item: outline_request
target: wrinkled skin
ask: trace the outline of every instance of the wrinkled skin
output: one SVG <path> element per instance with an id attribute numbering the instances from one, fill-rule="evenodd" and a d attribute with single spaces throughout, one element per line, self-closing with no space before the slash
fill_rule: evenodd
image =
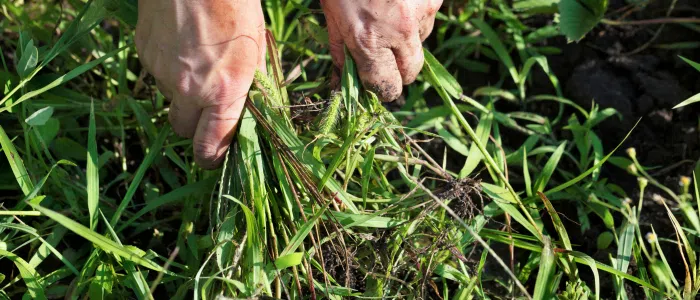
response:
<path id="1" fill-rule="evenodd" d="M 260 0 L 148 0 L 139 2 L 139 19 L 137 24 L 135 41 L 140 60 L 147 71 L 155 77 L 158 88 L 171 101 L 169 119 L 173 129 L 179 135 L 193 140 L 195 162 L 202 168 L 211 169 L 219 166 L 231 141 L 256 69 L 265 70 L 265 25 Z M 359 75 L 365 87 L 375 92 L 383 100 L 390 101 L 400 97 L 403 85 L 414 81 L 423 64 L 422 42 L 432 30 L 435 15 L 443 0 L 321 0 L 328 24 L 331 55 L 337 70 L 342 70 L 345 45 L 357 63 Z"/>
<path id="2" fill-rule="evenodd" d="M 201 167 L 210 169 L 219 166 L 230 143 L 256 69 L 264 70 L 265 44 L 264 19 L 259 1 L 240 1 L 218 0 L 201 1 L 177 0 L 148 0 L 139 2 L 139 19 L 137 24 L 135 41 L 140 59 L 145 68 L 156 78 L 158 87 L 165 97 L 171 100 L 169 119 L 174 131 L 183 137 L 192 138 L 196 163 Z"/>
<path id="3" fill-rule="evenodd" d="M 328 26 L 330 49 L 334 64 L 340 70 L 344 63 L 344 45 L 348 48 L 357 65 L 358 72 L 364 86 L 378 95 L 382 100 L 391 101 L 399 97 L 402 91 L 402 85 L 413 83 L 423 65 L 422 43 L 432 30 L 435 16 L 443 0 L 321 0 Z"/>

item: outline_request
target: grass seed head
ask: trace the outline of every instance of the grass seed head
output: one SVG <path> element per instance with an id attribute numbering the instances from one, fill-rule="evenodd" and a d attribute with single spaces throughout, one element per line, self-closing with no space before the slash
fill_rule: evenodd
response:
<path id="1" fill-rule="evenodd" d="M 647 179 L 643 177 L 638 177 L 637 180 L 638 180 L 638 184 L 640 189 L 641 190 L 645 189 L 648 184 L 648 179 Z"/>

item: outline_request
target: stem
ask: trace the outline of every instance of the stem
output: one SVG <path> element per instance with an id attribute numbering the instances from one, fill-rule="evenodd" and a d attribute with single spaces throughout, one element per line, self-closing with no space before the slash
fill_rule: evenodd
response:
<path id="1" fill-rule="evenodd" d="M 457 118 L 459 122 L 465 129 L 470 137 L 482 154 L 486 161 L 494 170 L 499 178 L 503 183 L 513 198 L 517 201 L 518 205 L 535 229 L 539 227 L 523 204 L 516 192 L 510 184 L 498 165 L 493 159 L 479 139 L 473 130 L 450 97 L 441 86 L 437 87 L 440 92 L 445 94 L 443 98 L 450 108 L 452 112 Z M 542 241 L 543 237 L 541 232 L 537 231 L 539 240 Z M 462 95 L 464 99 L 469 97 Z"/>
<path id="2" fill-rule="evenodd" d="M 0 216 L 41 216 L 41 213 L 38 211 L 0 211 Z"/>
<path id="3" fill-rule="evenodd" d="M 628 21 L 619 21 L 607 19 L 602 19 L 601 23 L 608 25 L 614 26 L 635 25 L 644 25 L 663 24 L 667 24 L 672 23 L 676 24 L 685 23 L 700 23 L 700 19 L 696 18 L 659 18 L 657 19 L 638 20 Z"/>

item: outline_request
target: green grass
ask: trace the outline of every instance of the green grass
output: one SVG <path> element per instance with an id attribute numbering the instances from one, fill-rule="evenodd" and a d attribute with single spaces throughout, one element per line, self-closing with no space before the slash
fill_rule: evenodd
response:
<path id="1" fill-rule="evenodd" d="M 0 258 L 0 298 L 164 298 L 184 299 L 241 298 L 265 295 L 283 299 L 356 297 L 370 299 L 404 297 L 455 299 L 493 298 L 630 299 L 626 286 L 654 299 L 694 299 L 700 289 L 697 252 L 700 232 L 699 191 L 688 173 L 678 188 L 663 185 L 637 159 L 633 148 L 624 155 L 617 148 L 606 149 L 594 129 L 604 120 L 618 117 L 614 109 L 583 108 L 567 99 L 546 57 L 553 49 L 540 46 L 540 42 L 562 34 L 555 25 L 532 29 L 523 22 L 534 13 L 551 13 L 558 1 L 488 1 L 446 2 L 439 15 L 419 81 L 408 87 L 401 107 L 389 110 L 361 86 L 351 56 L 347 55 L 339 90 L 331 91 L 326 84 L 332 67 L 320 16 L 312 0 L 264 1 L 268 23 L 268 75 L 257 74 L 234 140 L 221 170 L 205 171 L 194 165 L 191 142 L 174 135 L 167 124 L 167 104 L 140 66 L 132 43 L 137 1 L 66 1 L 60 3 L 1 1 L 2 54 L 0 116 Z M 653 189 L 653 199 L 666 213 L 674 232 L 656 232 L 653 227 L 642 223 L 645 189 Z M 603 168 L 622 168 L 640 183 L 638 200 L 614 183 L 618 178 L 605 178 Z M 490 86 L 464 88 L 458 79 L 467 71 L 492 74 L 498 81 Z M 532 95 L 528 91 L 534 67 L 545 72 L 552 93 Z M 600 231 L 596 253 L 579 251 L 586 242 L 572 238 L 594 227 Z M 552 102 L 556 110 L 547 116 L 525 109 L 538 102 Z M 577 39 L 591 28 L 579 28 L 567 37 Z M 568 215 L 556 210 L 575 206 L 576 215 Z M 576 2 L 561 0 L 560 6 L 581 6 Z M 296 74 L 288 84 L 282 84 L 291 72 Z"/>

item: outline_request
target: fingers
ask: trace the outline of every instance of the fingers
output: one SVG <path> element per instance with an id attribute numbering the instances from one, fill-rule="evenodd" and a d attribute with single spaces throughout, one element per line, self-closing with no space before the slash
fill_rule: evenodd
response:
<path id="1" fill-rule="evenodd" d="M 418 36 L 414 34 L 405 45 L 397 45 L 392 48 L 398 69 L 401 75 L 403 85 L 408 85 L 414 81 L 422 69 L 424 57 L 421 42 Z"/>
<path id="2" fill-rule="evenodd" d="M 186 138 L 192 138 L 194 135 L 202 109 L 197 106 L 197 100 L 183 96 L 180 94 L 176 94 L 170 105 L 169 112 L 169 120 L 174 132 L 180 136 Z"/>
<path id="3" fill-rule="evenodd" d="M 203 109 L 197 125 L 193 140 L 195 161 L 201 168 L 208 169 L 214 169 L 221 165 L 227 150 L 230 144 L 247 97 L 245 95 L 228 104 L 210 106 Z"/>
<path id="4" fill-rule="evenodd" d="M 421 41 L 424 41 L 430 34 L 433 28 L 434 24 L 435 17 L 442 4 L 443 0 L 427 0 L 421 2 L 418 11 L 422 11 L 423 15 L 419 17 L 419 33 Z"/>
<path id="5" fill-rule="evenodd" d="M 387 48 L 379 48 L 375 50 L 361 49 L 354 47 L 349 47 L 351 55 L 355 58 L 358 73 L 365 88 L 375 93 L 383 101 L 392 101 L 400 97 L 402 90 L 402 77 L 397 65 L 395 56 L 391 49 Z"/>

